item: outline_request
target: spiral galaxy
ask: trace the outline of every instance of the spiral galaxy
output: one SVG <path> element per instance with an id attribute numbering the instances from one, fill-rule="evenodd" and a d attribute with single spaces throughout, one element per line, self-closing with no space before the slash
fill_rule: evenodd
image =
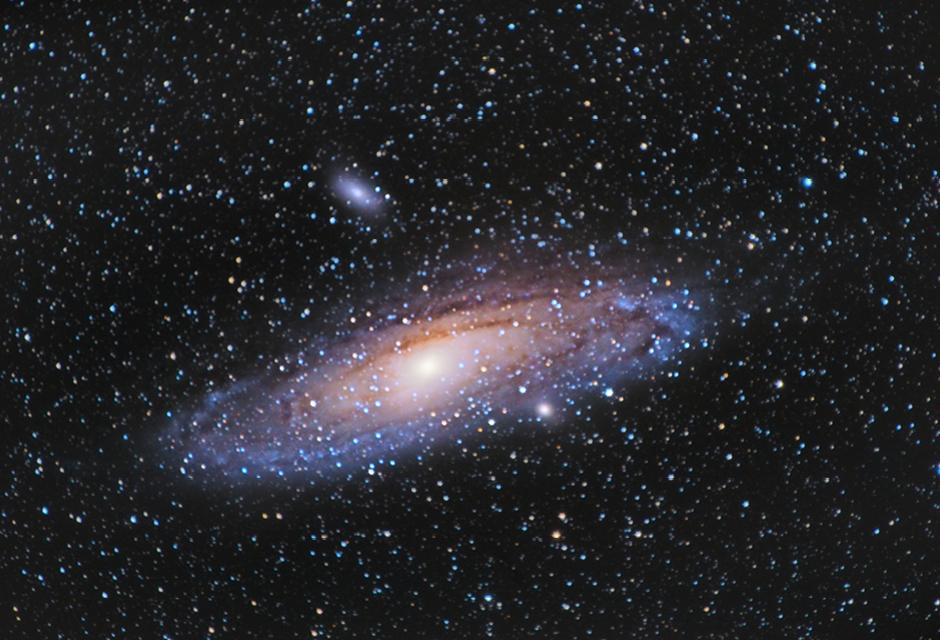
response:
<path id="1" fill-rule="evenodd" d="M 483 430 L 500 422 L 541 421 L 560 416 L 587 394 L 612 396 L 615 389 L 700 342 L 708 308 L 707 289 L 646 276 L 633 263 L 623 260 L 609 264 L 520 266 L 516 269 L 467 268 L 468 277 L 444 280 L 381 313 L 369 311 L 360 318 L 349 318 L 350 332 L 295 357 L 296 370 L 283 375 L 249 377 L 206 396 L 195 409 L 179 415 L 160 436 L 162 447 L 177 459 L 180 475 L 208 473 L 240 478 L 325 476 L 350 467 L 390 463 L 423 444 L 452 441 L 463 431 Z"/>

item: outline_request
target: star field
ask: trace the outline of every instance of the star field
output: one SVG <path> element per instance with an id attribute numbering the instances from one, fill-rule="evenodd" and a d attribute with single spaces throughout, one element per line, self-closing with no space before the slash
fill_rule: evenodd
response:
<path id="1" fill-rule="evenodd" d="M 86 2 L 8 3 L 0 13 L 0 328 L 0 634 L 5 638 L 933 638 L 940 628 L 938 328 L 940 170 L 937 23 L 927 3 L 899 2 L 878 9 L 847 2 L 567 2 L 499 7 L 474 3 L 362 3 L 350 1 L 215 5 L 162 1 L 130 7 Z M 358 446 L 378 432 L 389 435 L 389 447 Z"/>

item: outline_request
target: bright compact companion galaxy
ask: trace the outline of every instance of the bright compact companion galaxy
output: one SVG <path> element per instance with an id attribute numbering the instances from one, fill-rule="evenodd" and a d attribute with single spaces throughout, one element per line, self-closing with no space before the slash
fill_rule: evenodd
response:
<path id="1" fill-rule="evenodd" d="M 657 277 L 655 267 L 630 258 L 631 249 L 607 250 L 605 258 L 561 259 L 548 251 L 496 261 L 494 266 L 467 260 L 453 275 L 411 293 L 411 298 L 338 320 L 347 330 L 292 357 L 291 372 L 251 374 L 205 396 L 193 410 L 176 415 L 158 445 L 175 456 L 182 476 L 326 478 L 338 470 L 388 464 L 412 453 L 416 444 L 456 442 L 472 431 L 482 432 L 499 423 L 566 421 L 586 394 L 611 397 L 632 379 L 655 374 L 663 363 L 678 367 L 693 343 L 707 343 L 710 298 L 705 280 L 675 282 Z"/>
<path id="2" fill-rule="evenodd" d="M 936 2 L 556 0 L 523 3 L 330 0 L 109 2 L 17 0 L 0 9 L 0 531 L 0 640 L 857 640 L 940 639 L 940 279 L 940 58 Z"/>

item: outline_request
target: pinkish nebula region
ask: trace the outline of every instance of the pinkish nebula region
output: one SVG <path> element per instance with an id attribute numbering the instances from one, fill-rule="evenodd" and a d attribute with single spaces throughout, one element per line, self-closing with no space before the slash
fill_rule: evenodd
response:
<path id="1" fill-rule="evenodd" d="M 651 275 L 633 262 L 523 266 L 502 270 L 480 265 L 466 267 L 465 277 L 441 279 L 434 285 L 423 285 L 405 302 L 379 304 L 332 324 L 348 324 L 348 332 L 293 357 L 294 369 L 274 375 L 264 372 L 208 394 L 195 409 L 175 416 L 159 436 L 160 447 L 169 457 L 165 465 L 187 478 L 216 475 L 245 480 L 272 478 L 325 478 L 363 468 L 369 471 L 418 454 L 427 447 L 487 436 L 487 431 L 520 427 L 547 428 L 549 424 L 576 430 L 575 412 L 588 396 L 611 400 L 626 394 L 626 384 L 651 374 L 678 369 L 689 352 L 708 344 L 705 333 L 713 304 L 706 286 Z"/>

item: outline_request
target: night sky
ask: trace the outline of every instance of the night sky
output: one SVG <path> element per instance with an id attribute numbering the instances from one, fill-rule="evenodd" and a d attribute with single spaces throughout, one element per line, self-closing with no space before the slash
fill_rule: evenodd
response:
<path id="1" fill-rule="evenodd" d="M 0 9 L 0 601 L 2 638 L 599 638 L 936 638 L 940 624 L 940 276 L 940 91 L 937 16 L 926 2 L 888 2 L 880 12 L 852 2 L 555 2 L 503 7 L 481 3 L 195 3 L 12 2 Z M 500 365 L 472 380 L 424 384 L 419 376 L 457 361 L 418 361 L 385 378 L 440 404 L 435 426 L 411 398 L 368 406 L 350 381 L 369 381 L 392 338 L 439 327 L 455 310 L 502 329 L 506 303 L 533 306 L 514 352 L 473 326 L 455 339 Z M 330 428 L 342 452 L 308 434 Z"/>

